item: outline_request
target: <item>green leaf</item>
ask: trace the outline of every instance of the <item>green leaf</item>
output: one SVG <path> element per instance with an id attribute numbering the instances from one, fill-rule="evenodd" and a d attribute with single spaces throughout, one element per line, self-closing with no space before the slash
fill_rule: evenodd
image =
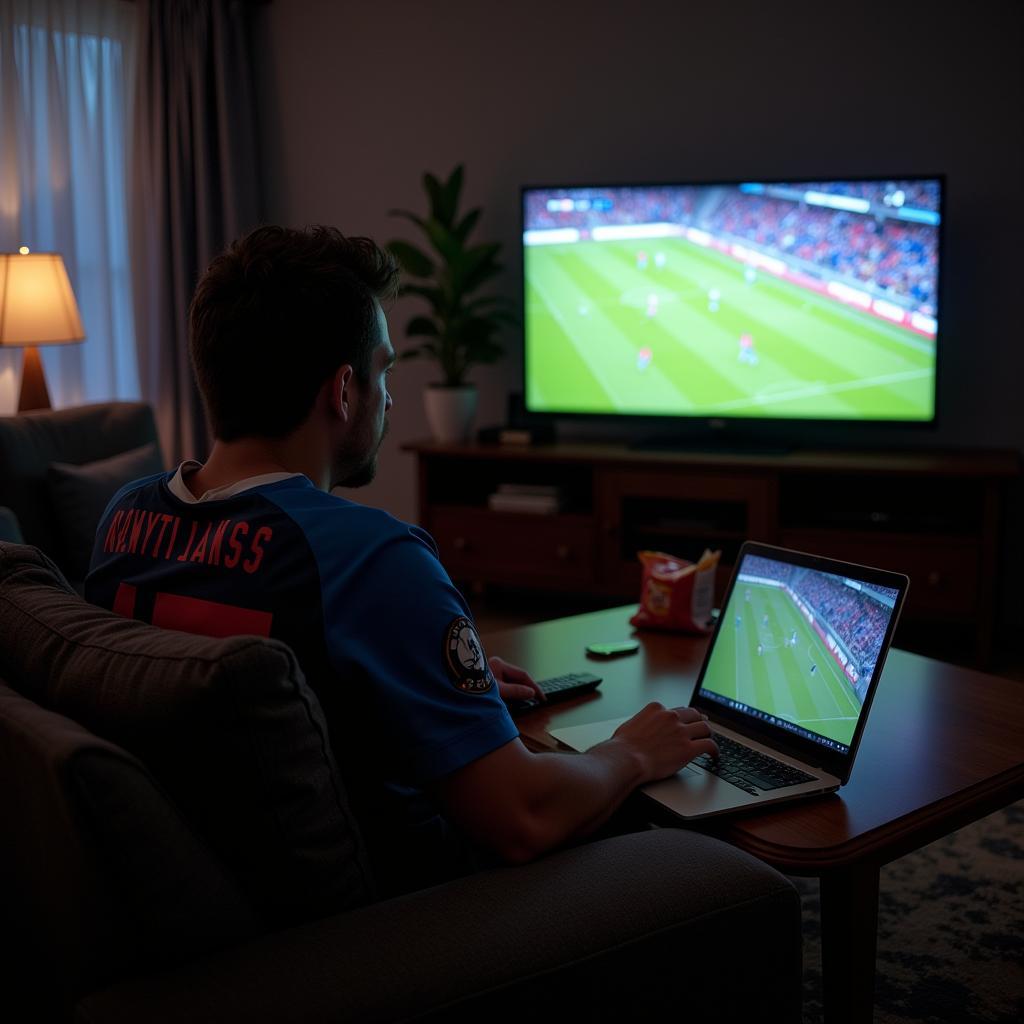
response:
<path id="1" fill-rule="evenodd" d="M 459 334 L 463 344 L 470 346 L 487 341 L 495 332 L 495 325 L 490 319 L 481 317 L 471 317 L 461 322 Z"/>
<path id="2" fill-rule="evenodd" d="M 444 188 L 438 179 L 432 174 L 428 172 L 423 175 L 422 183 L 428 197 L 431 217 L 445 224 L 450 224 L 450 218 L 445 217 L 446 209 L 446 198 Z"/>
<path id="3" fill-rule="evenodd" d="M 406 219 L 420 227 L 421 229 L 426 230 L 426 227 L 424 219 L 411 211 L 398 208 L 389 209 L 389 215 Z"/>
<path id="4" fill-rule="evenodd" d="M 468 311 L 487 316 L 491 311 L 502 309 L 512 310 L 513 305 L 505 296 L 491 294 L 465 300 L 464 308 Z"/>
<path id="5" fill-rule="evenodd" d="M 400 296 L 404 297 L 412 295 L 426 299 L 437 314 L 446 309 L 446 299 L 444 293 L 438 288 L 425 285 L 411 284 L 403 284 L 400 289 Z"/>
<path id="6" fill-rule="evenodd" d="M 475 208 L 468 212 L 454 228 L 453 233 L 463 245 L 475 226 L 482 212 L 481 208 Z"/>
<path id="7" fill-rule="evenodd" d="M 473 361 L 482 364 L 491 364 L 498 361 L 504 356 L 505 352 L 504 347 L 495 343 L 478 346 L 473 351 Z"/>
<path id="8" fill-rule="evenodd" d="M 417 247 L 401 240 L 393 240 L 386 245 L 396 258 L 403 270 L 416 277 L 429 277 L 433 275 L 435 269 L 433 261 Z"/>
<path id="9" fill-rule="evenodd" d="M 410 319 L 406 327 L 405 332 L 407 336 L 431 336 L 436 337 L 439 333 L 437 325 L 435 321 L 421 315 L 417 315 Z"/>
<path id="10" fill-rule="evenodd" d="M 460 163 L 453 170 L 443 188 L 443 207 L 446 218 L 445 223 L 451 226 L 454 222 L 464 177 L 464 166 Z"/>
<path id="11" fill-rule="evenodd" d="M 503 268 L 496 258 L 500 248 L 500 244 L 489 244 L 470 249 L 467 253 L 467 267 L 464 275 L 463 286 L 464 291 L 469 292 L 473 291 L 479 287 L 486 281 L 500 273 Z"/>
<path id="12" fill-rule="evenodd" d="M 464 259 L 464 250 L 458 238 L 453 235 L 448 227 L 436 218 L 432 218 L 425 223 L 425 228 L 432 243 L 442 257 L 449 266 L 458 267 Z"/>

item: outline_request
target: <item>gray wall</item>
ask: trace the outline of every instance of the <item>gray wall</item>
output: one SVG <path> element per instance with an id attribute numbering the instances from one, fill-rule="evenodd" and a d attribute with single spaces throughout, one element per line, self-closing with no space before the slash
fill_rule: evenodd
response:
<path id="1" fill-rule="evenodd" d="M 694 3 L 641 0 L 631 3 L 526 0 L 514 5 L 465 0 L 378 3 L 276 0 L 261 9 L 258 51 L 270 219 L 290 224 L 326 222 L 385 241 L 405 232 L 386 212 L 397 205 L 423 209 L 419 175 L 466 162 L 468 199 L 485 207 L 481 234 L 504 242 L 509 270 L 500 287 L 518 296 L 518 189 L 521 184 L 566 181 L 944 172 L 948 175 L 941 425 L 914 443 L 1024 447 L 1019 391 L 1024 365 L 1024 334 L 1021 330 L 1022 216 L 1022 15 L 1017 2 L 931 3 Z M 401 442 L 427 434 L 419 396 L 428 368 L 407 362 L 395 376 L 392 427 L 378 480 L 362 497 L 407 518 L 415 515 L 414 459 L 398 451 Z M 505 393 L 519 384 L 518 337 L 508 336 L 513 353 L 505 364 L 476 374 L 484 393 L 480 423 L 501 420 Z M 392 336 L 398 346 L 412 304 L 391 311 Z"/>

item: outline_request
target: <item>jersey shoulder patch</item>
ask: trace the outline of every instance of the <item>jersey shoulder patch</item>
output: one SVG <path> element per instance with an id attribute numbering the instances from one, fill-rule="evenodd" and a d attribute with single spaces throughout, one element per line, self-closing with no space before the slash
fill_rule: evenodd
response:
<path id="1" fill-rule="evenodd" d="M 445 632 L 444 650 L 448 672 L 454 686 L 460 691 L 473 694 L 481 694 L 487 692 L 492 688 L 494 681 L 481 643 L 475 627 L 465 616 L 458 616 L 450 622 Z"/>

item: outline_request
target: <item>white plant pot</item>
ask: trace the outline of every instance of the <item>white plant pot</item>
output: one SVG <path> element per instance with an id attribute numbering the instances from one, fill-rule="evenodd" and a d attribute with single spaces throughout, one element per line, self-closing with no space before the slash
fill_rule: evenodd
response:
<path id="1" fill-rule="evenodd" d="M 474 384 L 459 387 L 429 386 L 424 393 L 424 406 L 433 437 L 436 441 L 451 443 L 465 442 L 470 438 L 478 400 L 478 393 Z"/>

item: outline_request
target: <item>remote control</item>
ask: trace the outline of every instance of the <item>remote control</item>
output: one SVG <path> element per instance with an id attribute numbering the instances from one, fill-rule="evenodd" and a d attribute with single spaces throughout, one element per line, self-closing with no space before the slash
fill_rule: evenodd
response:
<path id="1" fill-rule="evenodd" d="M 571 699 L 594 689 L 602 682 L 602 678 L 590 673 L 570 673 L 537 681 L 540 688 L 546 696 L 546 702 L 536 698 L 515 702 L 509 705 L 510 709 L 515 712 L 527 711 L 542 705 L 556 703 L 560 701 Z"/>

